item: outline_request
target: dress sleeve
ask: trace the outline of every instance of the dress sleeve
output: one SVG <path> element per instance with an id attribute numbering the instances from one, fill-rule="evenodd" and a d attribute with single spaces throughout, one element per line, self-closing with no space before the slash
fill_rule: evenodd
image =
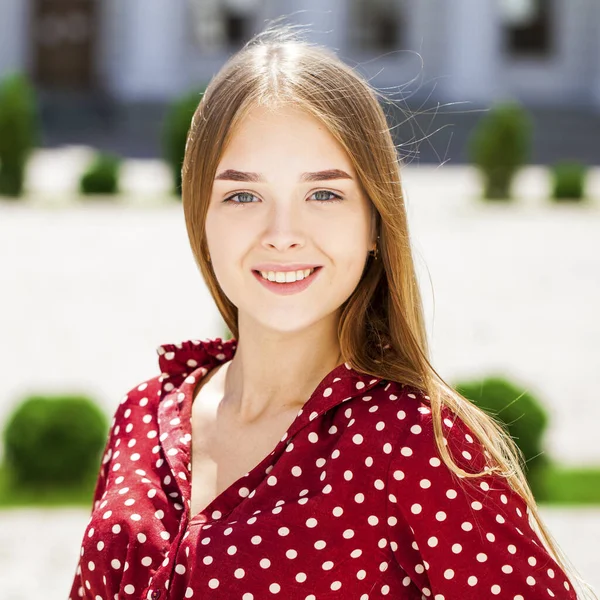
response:
<path id="1" fill-rule="evenodd" d="M 156 387 L 159 383 L 158 378 L 154 378 L 130 390 L 122 399 L 115 411 L 110 427 L 101 462 L 93 495 L 91 512 L 98 508 L 105 494 L 107 481 L 117 441 L 126 411 L 131 410 L 130 405 L 134 402 L 138 401 L 143 395 L 141 391 Z M 80 552 L 79 559 L 69 595 L 69 600 L 77 600 L 84 597 L 88 591 L 84 587 L 85 583 L 81 577 L 81 569 L 80 565 L 82 558 L 82 552 Z M 144 391 L 145 395 L 150 392 Z"/>
<path id="2" fill-rule="evenodd" d="M 401 411 L 405 421 L 392 455 L 388 476 L 388 526 L 390 543 L 395 559 L 405 574 L 403 585 L 416 585 L 424 597 L 440 600 L 495 598 L 510 600 L 537 600 L 553 598 L 576 600 L 577 596 L 565 574 L 548 552 L 530 525 L 528 507 L 520 495 L 513 491 L 502 476 L 492 473 L 476 478 L 458 477 L 445 465 L 435 444 L 431 412 L 428 406 L 415 400 L 414 412 Z M 443 430 L 447 446 L 458 465 L 468 472 L 481 472 L 485 464 L 484 450 L 464 423 L 446 410 L 443 414 Z"/>

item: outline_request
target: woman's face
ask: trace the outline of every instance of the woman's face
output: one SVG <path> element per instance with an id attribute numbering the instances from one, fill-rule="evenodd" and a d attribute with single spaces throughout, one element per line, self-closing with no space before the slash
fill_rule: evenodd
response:
<path id="1" fill-rule="evenodd" d="M 214 272 L 221 288 L 238 310 L 240 322 L 251 320 L 269 329 L 281 332 L 299 331 L 327 318 L 339 318 L 338 310 L 355 289 L 362 275 L 368 251 L 374 247 L 375 240 L 372 236 L 370 203 L 362 192 L 348 156 L 319 121 L 298 109 L 286 108 L 275 111 L 257 107 L 240 123 L 222 157 L 217 169 L 206 219 L 207 243 Z M 320 266 L 308 279 L 309 285 L 297 292 L 292 285 L 279 283 L 263 284 L 259 271 L 281 271 L 291 266 L 299 269 L 303 266 Z"/>

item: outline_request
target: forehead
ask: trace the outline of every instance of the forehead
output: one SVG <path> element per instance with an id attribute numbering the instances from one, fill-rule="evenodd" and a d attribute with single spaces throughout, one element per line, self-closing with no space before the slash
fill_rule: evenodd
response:
<path id="1" fill-rule="evenodd" d="M 328 168 L 342 168 L 353 171 L 350 157 L 321 121 L 301 109 L 286 106 L 277 109 L 261 107 L 252 108 L 235 127 L 219 163 L 221 168 L 233 168 L 258 169 L 259 163 L 263 170 L 270 165 L 273 170 L 283 168 L 287 170 L 300 167 L 304 170 L 316 170 Z"/>

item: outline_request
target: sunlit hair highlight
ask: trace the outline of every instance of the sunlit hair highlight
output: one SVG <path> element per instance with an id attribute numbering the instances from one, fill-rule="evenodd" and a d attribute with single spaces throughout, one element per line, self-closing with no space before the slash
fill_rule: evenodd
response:
<path id="1" fill-rule="evenodd" d="M 363 190 L 371 203 L 378 240 L 379 260 L 369 259 L 361 280 L 342 308 L 338 331 L 343 360 L 359 371 L 420 389 L 430 402 L 436 442 L 440 455 L 451 470 L 461 477 L 474 478 L 493 471 L 504 477 L 529 507 L 530 521 L 549 551 L 572 580 L 581 580 L 541 521 L 536 504 L 523 473 L 522 456 L 514 442 L 498 423 L 445 382 L 430 363 L 423 307 L 412 254 L 400 172 L 401 162 L 380 102 L 387 99 L 330 50 L 307 41 L 297 27 L 277 25 L 266 29 L 252 39 L 228 61 L 211 81 L 194 114 L 187 142 L 182 174 L 183 209 L 190 243 L 197 264 L 223 318 L 234 338 L 238 337 L 237 310 L 220 288 L 209 261 L 205 229 L 206 216 L 217 166 L 238 124 L 257 106 L 275 110 L 288 105 L 303 110 L 320 120 L 349 156 Z M 475 474 L 465 471 L 457 465 L 443 441 L 442 407 L 450 410 L 466 423 L 487 451 L 489 463 L 484 472 Z"/>

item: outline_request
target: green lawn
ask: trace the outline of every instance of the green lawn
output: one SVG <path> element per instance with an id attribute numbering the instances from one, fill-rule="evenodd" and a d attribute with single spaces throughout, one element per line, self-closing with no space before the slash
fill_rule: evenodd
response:
<path id="1" fill-rule="evenodd" d="M 550 504 L 585 505 L 600 504 L 600 468 L 596 467 L 582 468 L 569 468 L 553 465 L 546 469 L 544 485 L 546 490 L 547 498 L 543 503 Z"/>
<path id="2" fill-rule="evenodd" d="M 76 487 L 44 488 L 24 488 L 15 486 L 9 472 L 0 464 L 0 508 L 29 507 L 47 507 L 72 506 L 91 507 L 95 481 L 90 481 L 83 485 Z"/>

